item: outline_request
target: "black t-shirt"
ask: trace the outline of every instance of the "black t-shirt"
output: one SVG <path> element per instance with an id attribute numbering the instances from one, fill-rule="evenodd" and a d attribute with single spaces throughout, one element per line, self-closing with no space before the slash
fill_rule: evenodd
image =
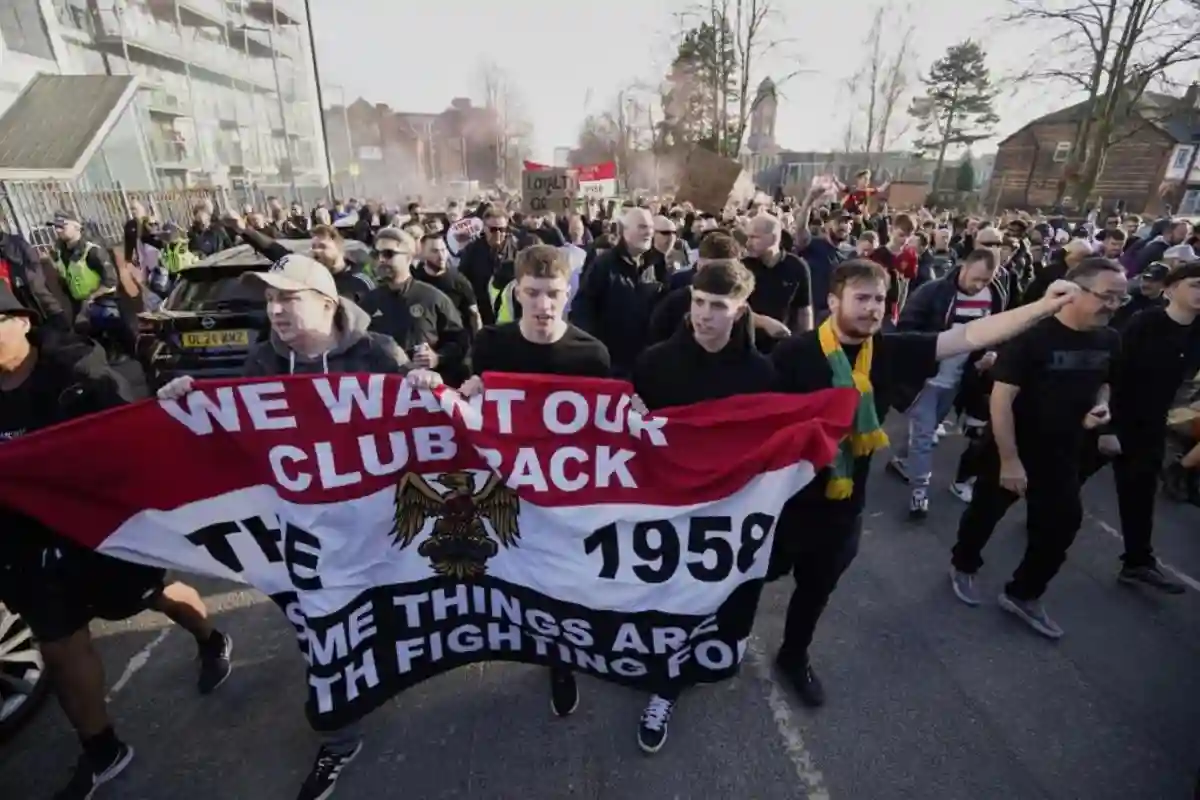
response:
<path id="1" fill-rule="evenodd" d="M 1185 381 L 1192 380 L 1200 369 L 1200 323 L 1180 324 L 1171 319 L 1164 308 L 1155 308 L 1137 313 L 1124 329 L 1112 390 L 1113 423 L 1120 435 L 1128 434 L 1130 447 L 1143 443 L 1135 440 L 1144 438 L 1161 445 L 1167 415 Z"/>
<path id="2" fill-rule="evenodd" d="M 1099 389 L 1110 380 L 1119 350 L 1119 335 L 1109 327 L 1075 331 L 1052 316 L 1041 321 L 1000 347 L 997 359 L 990 372 L 993 381 L 1018 387 L 1020 391 L 1015 400 L 1013 410 L 1018 448 L 1023 451 L 1023 459 L 1033 453 L 1042 456 L 1057 454 L 1074 460 L 1085 433 L 1082 422 L 1088 411 L 1095 406 Z"/>
<path id="3" fill-rule="evenodd" d="M 797 310 L 812 306 L 812 296 L 808 264 L 795 254 L 785 252 L 777 263 L 769 267 L 758 257 L 747 257 L 742 261 L 755 278 L 755 289 L 749 299 L 749 305 L 754 312 L 775 319 L 791 327 Z"/>
<path id="4" fill-rule="evenodd" d="M 415 278 L 436 288 L 450 298 L 457 310 L 464 326 L 470 333 L 471 329 L 471 307 L 478 309 L 477 298 L 472 284 L 466 277 L 456 270 L 448 269 L 436 274 L 431 273 L 419 264 L 413 266 L 412 273 Z"/>
<path id="5" fill-rule="evenodd" d="M 610 377 L 611 363 L 607 349 L 600 341 L 573 325 L 568 324 L 566 332 L 559 340 L 546 344 L 532 342 L 522 336 L 517 321 L 483 328 L 476 337 L 471 352 L 471 362 L 476 374 L 482 374 L 488 371 L 533 374 L 590 377 Z"/>
<path id="6" fill-rule="evenodd" d="M 881 425 L 897 387 L 920 383 L 937 372 L 937 334 L 915 332 L 876 333 L 873 339 L 872 367 L 870 375 L 876 408 Z M 821 350 L 817 331 L 811 331 L 786 339 L 774 349 L 771 359 L 775 366 L 778 381 L 777 391 L 793 393 L 806 393 L 832 388 L 833 374 L 827 358 Z M 826 469 L 788 503 L 790 508 L 802 507 L 808 510 L 850 518 L 860 513 L 865 506 L 870 460 L 869 456 L 855 459 L 853 496 L 847 500 L 830 500 L 824 496 L 831 470 Z M 843 346 L 843 350 L 852 365 L 859 352 L 860 346 Z"/>

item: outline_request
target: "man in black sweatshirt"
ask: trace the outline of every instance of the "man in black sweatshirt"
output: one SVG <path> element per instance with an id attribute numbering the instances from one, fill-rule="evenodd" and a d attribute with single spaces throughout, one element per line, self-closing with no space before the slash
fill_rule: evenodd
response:
<path id="1" fill-rule="evenodd" d="M 633 369 L 632 383 L 645 408 L 650 411 L 739 395 L 774 391 L 775 370 L 768 358 L 758 352 L 750 332 L 749 299 L 755 288 L 755 278 L 747 268 L 733 258 L 709 262 L 696 275 L 690 288 L 691 302 L 688 317 L 670 338 L 651 347 L 640 356 Z M 639 747 L 648 754 L 658 752 L 667 740 L 668 724 L 681 690 L 679 685 L 663 684 L 652 696 L 642 715 L 638 733 Z"/>
<path id="2" fill-rule="evenodd" d="M 1112 460 L 1125 550 L 1118 578 L 1122 583 L 1144 585 L 1171 594 L 1183 593 L 1184 587 L 1164 574 L 1155 559 L 1151 544 L 1155 497 L 1165 454 L 1167 415 L 1183 382 L 1200 371 L 1200 325 L 1195 322 L 1200 311 L 1200 261 L 1179 266 L 1163 279 L 1169 301 L 1165 307 L 1148 309 L 1135 314 L 1123 329 L 1111 397 L 1112 422 L 1100 435 L 1095 447 L 1086 453 L 1081 477 L 1085 480 Z"/>

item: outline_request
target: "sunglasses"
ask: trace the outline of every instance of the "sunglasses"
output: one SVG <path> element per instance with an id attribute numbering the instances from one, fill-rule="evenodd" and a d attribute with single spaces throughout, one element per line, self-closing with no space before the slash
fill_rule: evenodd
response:
<path id="1" fill-rule="evenodd" d="M 508 230 L 507 226 L 488 226 L 487 230 L 492 233 L 503 233 Z"/>
<path id="2" fill-rule="evenodd" d="M 381 250 L 375 250 L 374 253 L 377 258 L 388 260 L 400 256 L 411 257 L 415 254 L 407 251 L 401 251 L 389 249 L 383 249 Z"/>

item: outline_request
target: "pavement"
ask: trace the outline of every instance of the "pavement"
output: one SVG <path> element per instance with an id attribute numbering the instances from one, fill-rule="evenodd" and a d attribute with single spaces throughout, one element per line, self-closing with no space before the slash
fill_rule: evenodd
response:
<path id="1" fill-rule="evenodd" d="M 991 603 L 972 610 L 954 599 L 947 580 L 948 553 L 962 506 L 944 487 L 963 444 L 953 436 L 938 449 L 933 513 L 922 525 L 906 522 L 906 490 L 877 463 L 861 554 L 843 580 L 818 631 L 812 657 L 830 695 L 826 708 L 809 712 L 778 684 L 768 663 L 780 636 L 790 586 L 781 581 L 767 588 L 747 664 L 738 679 L 687 694 L 674 717 L 667 747 L 653 758 L 639 753 L 634 735 L 644 696 L 583 677 L 579 711 L 565 720 L 552 718 L 543 671 L 519 665 L 480 665 L 427 681 L 367 718 L 367 747 L 343 778 L 336 797 L 501 800 L 724 800 L 1189 800 L 1200 760 L 1200 509 L 1163 502 L 1158 509 L 1156 543 L 1160 556 L 1190 586 L 1183 596 L 1170 597 L 1121 586 L 1114 581 L 1120 549 L 1112 477 L 1106 469 L 1086 487 L 1087 519 L 1065 566 L 1046 596 L 1047 606 L 1067 634 L 1059 643 L 1042 639 Z M 292 800 L 317 745 L 302 716 L 302 665 L 289 624 L 261 595 L 227 584 L 196 580 L 221 626 L 235 637 L 235 672 L 213 697 L 197 696 L 194 642 L 153 613 L 94 629 L 108 671 L 113 715 L 138 756 L 124 776 L 95 794 L 99 800 Z M 61 713 L 51 701 L 25 731 L 0 748 L 0 799 L 47 799 L 71 771 L 78 749 Z M 999 592 L 1023 548 L 1023 510 L 1013 509 L 988 548 L 981 580 L 989 599 Z"/>

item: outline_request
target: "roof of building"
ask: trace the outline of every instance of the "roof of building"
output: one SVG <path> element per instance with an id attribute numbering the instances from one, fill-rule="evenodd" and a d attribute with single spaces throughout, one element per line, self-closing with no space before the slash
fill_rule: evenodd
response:
<path id="1" fill-rule="evenodd" d="M 1200 132 L 1200 112 L 1187 99 L 1156 92 L 1144 92 L 1138 100 L 1134 110 L 1137 115 L 1177 142 L 1192 142 Z M 1088 109 L 1086 100 L 1050 113 L 1031 121 L 1003 139 L 998 145 L 1003 145 L 1035 125 L 1066 124 L 1080 121 Z"/>
<path id="2" fill-rule="evenodd" d="M 39 75 L 29 83 L 0 120 L 0 180 L 69 180 L 80 176 L 137 92 L 137 79 L 129 76 Z"/>

